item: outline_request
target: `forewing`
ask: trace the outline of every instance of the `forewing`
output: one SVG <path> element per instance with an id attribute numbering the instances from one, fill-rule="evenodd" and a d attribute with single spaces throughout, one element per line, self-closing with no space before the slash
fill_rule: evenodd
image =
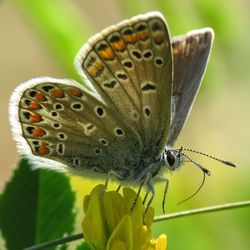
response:
<path id="1" fill-rule="evenodd" d="M 10 106 L 10 121 L 12 124 L 14 136 L 19 145 L 19 149 L 21 153 L 29 156 L 41 166 L 61 170 L 71 170 L 81 173 L 82 170 L 96 171 L 99 173 L 108 173 L 110 169 L 118 168 L 117 173 L 126 165 L 126 161 L 137 159 L 140 151 L 140 147 L 138 138 L 116 115 L 113 111 L 95 97 L 84 90 L 80 85 L 73 81 L 67 80 L 61 80 L 50 78 L 38 78 L 23 84 L 16 89 L 11 99 Z"/>
<path id="2" fill-rule="evenodd" d="M 213 30 L 209 28 L 199 30 L 190 32 L 183 36 L 173 38 L 172 42 L 174 66 L 174 77 L 172 101 L 172 114 L 170 130 L 168 138 L 168 145 L 172 146 L 174 143 L 184 125 L 189 113 L 201 83 L 202 78 L 205 71 L 211 48 L 213 40 L 214 35 Z"/>
<path id="3" fill-rule="evenodd" d="M 76 65 L 78 72 L 90 82 L 106 104 L 130 126 L 140 137 L 144 145 L 144 150 L 154 155 L 161 152 L 165 145 L 170 125 L 170 108 L 172 85 L 172 55 L 169 34 L 164 18 L 159 12 L 152 12 L 147 14 L 137 16 L 106 29 L 91 38 L 88 42 L 81 50 L 76 59 Z"/>

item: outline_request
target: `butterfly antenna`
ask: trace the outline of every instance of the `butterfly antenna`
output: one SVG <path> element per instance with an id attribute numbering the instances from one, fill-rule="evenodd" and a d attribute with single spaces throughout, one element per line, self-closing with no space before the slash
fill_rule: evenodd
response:
<path id="1" fill-rule="evenodd" d="M 194 197 L 201 189 L 203 186 L 205 182 L 206 177 L 206 173 L 204 171 L 203 173 L 203 178 L 202 182 L 197 190 L 197 191 L 187 198 L 178 203 L 177 205 L 179 205 Z"/>
<path id="2" fill-rule="evenodd" d="M 205 168 L 201 165 L 192 159 L 188 156 L 181 152 L 180 151 L 180 155 L 184 156 L 186 158 L 191 162 L 194 164 L 203 171 L 203 173 L 209 176 L 211 175 L 210 171 L 209 170 Z"/>
<path id="3" fill-rule="evenodd" d="M 199 154 L 207 157 L 220 162 L 227 165 L 232 167 L 236 167 L 236 165 L 234 163 L 224 160 L 218 158 L 207 154 L 196 150 L 185 148 L 182 147 L 181 149 L 185 151 L 187 151 Z"/>
<path id="4" fill-rule="evenodd" d="M 206 175 L 210 176 L 211 174 L 209 170 L 205 168 L 195 161 L 188 156 L 183 153 L 182 154 L 182 150 L 184 150 L 184 148 L 180 148 L 182 149 L 179 152 L 179 154 L 183 156 L 188 159 L 188 160 L 194 164 L 200 169 L 202 170 L 203 174 L 203 179 L 199 187 L 196 192 L 192 194 L 192 195 L 180 202 L 177 204 L 179 205 L 188 200 L 192 198 L 200 191 L 204 184 L 205 183 Z"/>

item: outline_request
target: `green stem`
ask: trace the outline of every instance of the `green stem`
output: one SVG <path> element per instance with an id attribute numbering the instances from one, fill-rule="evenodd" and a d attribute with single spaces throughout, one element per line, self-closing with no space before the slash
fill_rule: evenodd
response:
<path id="1" fill-rule="evenodd" d="M 155 222 L 172 219 L 191 215 L 206 213 L 212 212 L 216 212 L 224 210 L 239 208 L 250 206 L 250 200 L 248 201 L 236 202 L 213 206 L 202 208 L 184 211 L 173 213 L 167 215 L 157 216 L 154 218 L 154 222 Z M 46 248 L 54 246 L 83 238 L 83 234 L 82 233 L 70 236 L 61 238 L 43 243 L 30 247 L 23 249 L 24 250 L 35 250 L 46 249 Z"/>
<path id="2" fill-rule="evenodd" d="M 80 234 L 77 234 L 61 238 L 60 238 L 46 242 L 39 244 L 23 249 L 24 250 L 33 250 L 48 249 L 46 248 L 51 247 L 56 246 L 61 244 L 66 243 L 73 241 L 78 240 L 83 238 L 83 234 L 82 233 L 78 233 Z"/>
<path id="3" fill-rule="evenodd" d="M 155 216 L 154 221 L 155 222 L 171 219 L 176 218 L 192 215 L 200 214 L 204 213 L 215 212 L 223 210 L 225 210 L 237 208 L 241 208 L 246 206 L 250 206 L 250 201 L 241 201 L 243 202 L 238 202 L 230 203 L 219 205 L 201 208 L 190 210 L 183 211 L 169 214 L 159 216 Z"/>

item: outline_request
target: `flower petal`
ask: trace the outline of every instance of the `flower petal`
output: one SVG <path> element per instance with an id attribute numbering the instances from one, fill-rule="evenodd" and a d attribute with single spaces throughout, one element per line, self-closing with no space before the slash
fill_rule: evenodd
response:
<path id="1" fill-rule="evenodd" d="M 82 225 L 84 237 L 89 244 L 95 249 L 101 250 L 104 249 L 107 241 L 106 237 L 104 219 L 102 212 L 100 200 L 100 194 L 103 189 L 103 185 L 99 185 L 93 189 L 88 200 L 87 205 L 83 206 L 86 207 L 86 212 Z"/>
<path id="2" fill-rule="evenodd" d="M 126 246 L 124 242 L 118 240 L 114 240 L 114 241 L 111 247 L 111 250 L 127 250 Z"/>
<path id="3" fill-rule="evenodd" d="M 105 192 L 103 199 L 103 207 L 104 213 L 106 220 L 107 226 L 110 233 L 110 235 L 119 223 L 124 215 L 126 214 L 124 206 L 125 200 L 124 202 L 124 198 L 117 192 L 115 191 L 111 191 L 106 193 Z"/>
<path id="4" fill-rule="evenodd" d="M 133 189 L 125 187 L 124 189 L 123 187 L 123 192 L 124 200 L 126 201 L 124 205 L 125 205 L 127 213 L 131 215 L 133 226 L 135 226 L 135 228 L 139 229 L 143 224 L 142 216 L 145 210 L 145 208 L 143 205 L 140 197 L 138 197 L 137 201 L 132 213 L 131 212 L 131 208 L 133 204 L 136 197 L 136 193 Z"/>
<path id="5" fill-rule="evenodd" d="M 125 215 L 122 219 L 119 224 L 113 232 L 107 244 L 107 246 L 106 250 L 115 250 L 118 248 L 112 248 L 118 244 L 117 241 L 119 241 L 123 242 L 126 247 L 125 249 L 128 250 L 132 250 L 132 244 L 133 246 L 132 239 L 132 226 L 131 219 L 129 215 Z"/>
<path id="6" fill-rule="evenodd" d="M 166 250 L 167 246 L 167 236 L 164 234 L 160 235 L 156 240 L 156 245 L 155 249 L 158 250 Z"/>

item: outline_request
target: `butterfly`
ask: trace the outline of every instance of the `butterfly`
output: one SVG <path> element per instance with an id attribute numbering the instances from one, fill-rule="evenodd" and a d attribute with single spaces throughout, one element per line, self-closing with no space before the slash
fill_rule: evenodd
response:
<path id="1" fill-rule="evenodd" d="M 200 85 L 208 60 L 214 36 L 213 30 L 209 28 L 200 29 L 171 39 L 166 22 L 162 14 L 158 12 L 149 12 L 121 22 L 107 28 L 90 38 L 77 55 L 75 61 L 76 70 L 83 78 L 88 88 L 72 80 L 46 77 L 36 78 L 22 84 L 15 89 L 10 101 L 10 119 L 13 135 L 17 143 L 19 152 L 31 159 L 35 166 L 53 169 L 59 171 L 66 171 L 89 178 L 106 178 L 106 185 L 110 177 L 121 183 L 139 184 L 140 190 L 145 184 L 152 195 L 148 203 L 150 205 L 155 194 L 154 181 L 166 181 L 165 195 L 168 187 L 168 179 L 161 176 L 164 171 L 177 171 L 187 157 L 183 152 L 184 148 L 174 150 L 173 146 L 187 118 Z M 207 174 L 210 172 L 198 164 L 195 164 Z"/>

